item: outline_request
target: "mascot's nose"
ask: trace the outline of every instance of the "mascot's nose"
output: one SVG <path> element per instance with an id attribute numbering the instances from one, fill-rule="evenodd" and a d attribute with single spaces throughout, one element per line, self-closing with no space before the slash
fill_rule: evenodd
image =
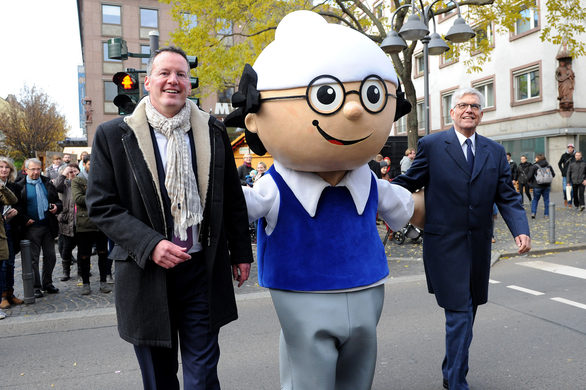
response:
<path id="1" fill-rule="evenodd" d="M 360 118 L 364 111 L 364 110 L 360 102 L 351 100 L 352 101 L 348 101 L 344 104 L 343 111 L 344 115 L 348 120 L 352 120 L 352 121 L 356 120 Z"/>

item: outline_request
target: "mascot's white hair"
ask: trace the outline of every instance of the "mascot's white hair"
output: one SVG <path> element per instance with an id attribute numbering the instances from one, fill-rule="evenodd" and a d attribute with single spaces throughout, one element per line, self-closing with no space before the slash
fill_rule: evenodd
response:
<path id="1" fill-rule="evenodd" d="M 316 76 L 325 75 L 334 76 L 342 82 L 361 81 L 368 76 L 376 75 L 397 85 L 398 81 L 392 62 L 377 44 L 360 32 L 341 25 L 328 23 L 322 16 L 310 11 L 295 11 L 284 17 L 276 29 L 275 40 L 264 49 L 257 59 L 253 67 L 258 76 L 258 91 L 306 87 Z"/>

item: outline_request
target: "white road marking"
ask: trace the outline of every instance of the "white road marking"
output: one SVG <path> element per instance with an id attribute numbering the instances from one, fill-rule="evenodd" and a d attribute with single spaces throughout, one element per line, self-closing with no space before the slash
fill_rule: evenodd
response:
<path id="1" fill-rule="evenodd" d="M 508 288 L 534 295 L 538 296 L 540 295 L 544 295 L 544 293 L 542 292 L 537 291 L 514 285 L 509 285 Z"/>
<path id="2" fill-rule="evenodd" d="M 551 298 L 551 300 L 555 301 L 569 305 L 580 308 L 586 310 L 586 304 L 584 304 L 570 300 L 564 298 L 558 297 L 554 297 L 556 298 Z"/>
<path id="3" fill-rule="evenodd" d="M 489 283 L 492 284 L 499 284 L 502 282 L 494 280 L 490 279 L 489 278 Z"/>
<path id="4" fill-rule="evenodd" d="M 554 273 L 585 279 L 586 279 L 586 269 L 563 265 L 542 261 L 529 261 L 527 262 L 522 262 L 516 263 L 519 265 L 532 268 Z"/>

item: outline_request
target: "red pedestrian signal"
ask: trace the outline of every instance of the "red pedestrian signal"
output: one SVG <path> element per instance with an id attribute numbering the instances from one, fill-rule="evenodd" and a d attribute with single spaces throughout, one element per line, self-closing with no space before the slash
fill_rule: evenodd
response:
<path id="1" fill-rule="evenodd" d="M 134 89 L 135 82 L 132 79 L 129 74 L 126 74 L 121 82 L 123 89 L 127 90 Z"/>
<path id="2" fill-rule="evenodd" d="M 118 72 L 113 76 L 112 81 L 117 85 L 118 91 L 118 95 L 114 98 L 113 102 L 118 108 L 119 114 L 124 115 L 131 114 L 138 103 L 140 99 L 140 91 L 137 72 Z"/>

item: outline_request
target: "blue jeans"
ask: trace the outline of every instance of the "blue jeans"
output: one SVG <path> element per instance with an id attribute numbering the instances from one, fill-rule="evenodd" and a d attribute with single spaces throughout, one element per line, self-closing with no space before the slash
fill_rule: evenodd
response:
<path id="1" fill-rule="evenodd" d="M 0 261 L 0 292 L 4 292 L 11 291 L 14 286 L 14 279 L 15 257 L 15 252 L 13 246 L 12 237 L 12 233 L 9 224 L 5 223 L 5 227 L 9 252 L 9 258 L 3 261 Z"/>
<path id="2" fill-rule="evenodd" d="M 562 187 L 564 200 L 567 200 L 569 205 L 571 205 L 573 197 L 573 188 L 572 190 L 570 195 L 571 195 L 570 199 L 567 199 L 566 191 L 566 187 L 569 183 L 570 185 L 572 184 L 569 180 L 568 181 L 566 176 L 563 176 L 562 179 Z"/>
<path id="3" fill-rule="evenodd" d="M 531 214 L 536 215 L 537 208 L 539 200 L 543 195 L 544 207 L 544 216 L 549 216 L 549 201 L 550 187 L 542 188 L 536 187 L 532 190 L 534 191 L 534 195 L 531 206 Z"/>

